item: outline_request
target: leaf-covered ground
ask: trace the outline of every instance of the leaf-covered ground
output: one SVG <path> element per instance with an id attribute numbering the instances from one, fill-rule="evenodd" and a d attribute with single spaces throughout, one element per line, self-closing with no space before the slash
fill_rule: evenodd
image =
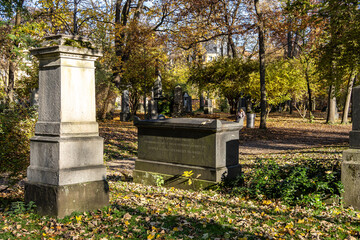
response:
<path id="1" fill-rule="evenodd" d="M 116 121 L 101 123 L 101 134 L 105 139 L 105 150 L 109 167 L 108 173 L 111 196 L 110 206 L 101 210 L 84 213 L 78 213 L 63 219 L 41 217 L 33 213 L 33 208 L 23 204 L 23 189 L 19 186 L 0 193 L 0 239 L 192 239 L 360 239 L 360 213 L 350 208 L 344 208 L 339 201 L 327 203 L 319 201 L 307 206 L 289 205 L 278 199 L 260 198 L 252 198 L 217 189 L 209 191 L 198 192 L 159 187 L 139 185 L 131 182 L 131 173 L 137 149 L 136 144 L 136 130 L 131 123 L 120 123 Z M 306 136 L 316 129 L 324 142 L 318 141 L 315 145 L 307 144 L 306 148 L 279 149 L 275 152 L 266 150 L 260 143 L 256 147 L 259 151 L 239 155 L 246 178 L 250 176 L 259 160 L 268 161 L 273 160 L 282 166 L 307 163 L 313 161 L 320 163 L 329 171 L 339 165 L 347 138 L 333 146 L 325 139 L 348 134 L 351 126 L 327 125 L 320 123 L 307 123 L 297 118 L 298 124 L 294 125 L 294 121 L 286 123 L 289 119 L 282 117 L 274 117 L 269 120 L 269 130 L 265 132 L 265 140 L 271 140 L 272 123 L 275 129 L 285 134 L 289 129 L 303 134 L 298 135 L 289 133 L 287 140 L 296 142 L 297 137 Z M 243 129 L 244 141 L 261 140 L 256 129 Z"/>

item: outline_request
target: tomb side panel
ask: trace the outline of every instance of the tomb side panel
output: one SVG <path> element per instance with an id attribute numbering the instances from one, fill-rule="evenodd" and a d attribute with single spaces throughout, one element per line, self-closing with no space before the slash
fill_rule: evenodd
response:
<path id="1" fill-rule="evenodd" d="M 191 129 L 181 129 L 159 128 L 141 128 L 140 126 L 138 134 L 139 147 L 138 148 L 138 155 L 139 159 L 143 159 L 164 162 L 197 166 L 210 167 L 215 167 L 215 150 L 216 136 L 214 132 L 208 131 L 198 131 Z"/>

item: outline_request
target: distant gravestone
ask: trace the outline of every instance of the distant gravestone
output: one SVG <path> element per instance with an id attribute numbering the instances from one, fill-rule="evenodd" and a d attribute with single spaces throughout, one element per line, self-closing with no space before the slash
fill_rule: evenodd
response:
<path id="1" fill-rule="evenodd" d="M 165 181 L 165 186 L 175 186 L 181 188 L 205 188 L 220 182 L 223 178 L 234 179 L 240 174 L 241 170 L 239 163 L 239 131 L 242 127 L 242 124 L 238 123 L 209 119 L 185 118 L 174 118 L 162 120 L 149 120 L 141 121 L 137 119 L 134 122 L 138 129 L 138 158 L 135 163 L 134 182 L 146 184 L 156 184 L 157 177 L 161 176 Z M 181 175 L 186 171 L 193 171 L 192 187 Z"/>
<path id="2" fill-rule="evenodd" d="M 183 112 L 183 95 L 181 86 L 176 86 L 174 90 L 174 97 L 173 114 L 175 116 L 180 116 Z"/>
<path id="3" fill-rule="evenodd" d="M 353 88 L 352 123 L 352 130 L 350 133 L 350 149 L 343 151 L 343 160 L 341 170 L 341 180 L 344 187 L 343 200 L 345 206 L 353 206 L 355 209 L 360 210 L 360 104 L 360 86 Z"/>
<path id="4" fill-rule="evenodd" d="M 163 97 L 162 94 L 162 85 L 161 76 L 159 72 L 156 80 L 157 81 L 155 81 L 153 90 L 154 94 L 154 98 L 155 100 L 160 99 Z"/>
<path id="5" fill-rule="evenodd" d="M 120 121 L 128 121 L 130 117 L 130 107 L 129 92 L 128 90 L 124 90 L 122 94 L 121 107 L 120 117 Z"/>
<path id="6" fill-rule="evenodd" d="M 101 52 L 93 47 L 91 43 L 75 36 L 58 35 L 47 37 L 43 47 L 30 50 L 31 54 L 39 58 L 39 117 L 35 127 L 35 134 L 30 143 L 30 165 L 27 170 L 27 181 L 25 185 L 25 202 L 35 202 L 39 214 L 61 217 L 68 215 L 75 211 L 82 212 L 102 208 L 109 203 L 108 188 L 106 177 L 106 168 L 103 163 L 103 138 L 99 137 L 95 106 L 95 68 L 94 63 L 97 58 L 101 56 Z M 65 45 L 69 42 L 76 42 L 85 45 L 81 48 Z"/>
<path id="7" fill-rule="evenodd" d="M 191 113 L 192 111 L 192 100 L 191 96 L 188 95 L 188 93 L 184 93 L 184 101 L 183 99 L 184 105 L 184 109 L 186 113 Z"/>
<path id="8" fill-rule="evenodd" d="M 206 99 L 205 102 L 204 113 L 207 114 L 213 114 L 213 110 L 212 101 L 211 99 Z"/>

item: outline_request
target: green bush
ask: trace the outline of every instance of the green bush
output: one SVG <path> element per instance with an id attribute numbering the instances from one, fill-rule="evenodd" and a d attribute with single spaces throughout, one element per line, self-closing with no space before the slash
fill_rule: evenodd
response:
<path id="1" fill-rule="evenodd" d="M 16 178 L 20 176 L 29 165 L 30 153 L 30 139 L 34 133 L 34 128 L 37 118 L 37 111 L 33 108 L 27 108 L 20 105 L 15 105 L 10 108 L 4 109 L 0 112 L 0 173 L 6 173 L 11 178 Z"/>
<path id="2" fill-rule="evenodd" d="M 166 96 L 165 98 L 159 101 L 158 102 L 158 109 L 159 113 L 167 116 L 171 116 L 172 110 L 172 100 L 170 96 Z"/>
<path id="3" fill-rule="evenodd" d="M 263 199 L 261 198 L 275 199 L 279 199 L 291 205 L 297 204 L 308 205 L 314 205 L 319 199 L 323 200 L 330 197 L 339 196 L 342 190 L 342 186 L 340 176 L 340 165 L 338 164 L 329 169 L 329 168 L 315 161 L 310 161 L 293 165 L 286 165 L 282 166 L 271 160 L 266 162 L 259 160 L 261 161 L 257 161 L 252 171 L 242 178 L 242 185 L 233 182 L 232 191 L 235 194 L 245 195 L 254 198 Z"/>

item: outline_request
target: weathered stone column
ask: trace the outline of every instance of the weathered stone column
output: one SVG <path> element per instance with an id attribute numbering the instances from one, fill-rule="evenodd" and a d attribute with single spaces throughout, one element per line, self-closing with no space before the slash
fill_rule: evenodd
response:
<path id="1" fill-rule="evenodd" d="M 360 210 L 360 104 L 360 87 L 355 87 L 353 91 L 352 124 L 352 130 L 350 133 L 350 149 L 343 151 L 343 159 L 341 171 L 341 179 L 344 186 L 343 201 L 346 206 L 353 206 L 355 209 Z"/>
<path id="2" fill-rule="evenodd" d="M 106 180 L 106 169 L 103 163 L 103 139 L 99 136 L 95 108 L 95 71 L 94 62 L 102 52 L 92 47 L 91 43 L 78 37 L 62 35 L 47 37 L 43 47 L 31 50 L 31 54 L 37 57 L 40 61 L 39 70 L 39 118 L 35 128 L 35 135 L 31 140 L 30 166 L 27 171 L 28 181 L 25 186 L 25 200 L 35 202 L 39 214 L 61 217 L 68 215 L 75 211 L 85 211 L 100 208 L 107 205 L 109 200 L 108 193 L 108 186 Z"/>

